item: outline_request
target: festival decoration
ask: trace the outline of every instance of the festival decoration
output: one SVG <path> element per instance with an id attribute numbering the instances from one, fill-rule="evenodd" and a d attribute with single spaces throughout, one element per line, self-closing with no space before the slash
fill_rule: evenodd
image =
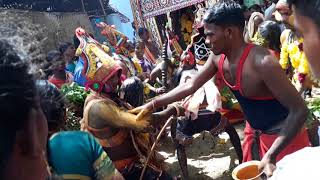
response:
<path id="1" fill-rule="evenodd" d="M 107 39 L 109 44 L 115 49 L 118 54 L 120 54 L 128 56 L 129 52 L 125 46 L 125 42 L 126 43 L 128 39 L 124 34 L 119 31 L 118 31 L 114 25 L 109 25 L 103 22 L 101 22 L 97 24 L 97 28 L 98 27 L 102 28 L 101 34 L 105 36 Z"/>
<path id="2" fill-rule="evenodd" d="M 190 44 L 191 40 L 191 38 L 193 30 L 193 21 L 185 14 L 184 13 L 181 17 L 181 31 L 183 36 L 183 40 L 187 43 L 185 44 Z"/>
<path id="3" fill-rule="evenodd" d="M 85 30 L 80 27 L 76 29 L 75 33 L 79 40 L 80 44 L 76 51 L 76 55 L 82 57 L 84 61 L 84 67 L 82 72 L 86 77 L 87 80 L 86 87 L 91 89 L 97 92 L 101 92 L 104 86 L 105 82 L 109 79 L 115 74 L 121 70 L 121 68 L 112 57 L 107 54 L 102 47 L 102 45 L 91 37 Z"/>
<path id="4" fill-rule="evenodd" d="M 147 19 L 148 18 L 149 18 L 170 12 L 180 9 L 197 4 L 206 0 L 139 0 L 135 2 L 137 3 L 136 4 L 141 6 L 138 7 L 143 18 Z"/>
<path id="5" fill-rule="evenodd" d="M 310 70 L 307 59 L 304 52 L 303 51 L 303 40 L 301 37 L 299 40 L 294 41 L 294 42 L 289 44 L 285 42 L 282 46 L 281 50 L 280 59 L 279 63 L 283 69 L 288 69 L 290 64 L 291 64 L 298 74 L 298 78 L 296 75 L 296 79 L 297 79 L 301 82 L 303 82 L 304 78 L 304 76 L 310 76 Z"/>

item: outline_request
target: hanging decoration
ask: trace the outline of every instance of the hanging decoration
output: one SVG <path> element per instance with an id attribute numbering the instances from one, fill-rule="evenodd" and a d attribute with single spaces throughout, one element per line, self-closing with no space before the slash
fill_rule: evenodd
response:
<path id="1" fill-rule="evenodd" d="M 206 0 L 140 0 L 142 14 L 145 19 L 167 13 L 168 12 L 176 11 L 176 10 L 184 8 L 204 1 Z"/>
<path id="2" fill-rule="evenodd" d="M 187 43 L 185 44 L 190 44 L 192 34 L 193 30 L 193 22 L 192 18 L 188 17 L 190 16 L 186 14 L 183 14 L 181 17 L 180 21 L 181 23 L 181 31 L 183 36 L 183 40 Z"/>

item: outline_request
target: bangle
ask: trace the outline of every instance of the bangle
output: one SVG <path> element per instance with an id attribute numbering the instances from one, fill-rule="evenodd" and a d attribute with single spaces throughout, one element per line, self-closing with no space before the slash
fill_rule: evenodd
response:
<path id="1" fill-rule="evenodd" d="M 174 107 L 176 111 L 176 117 L 179 117 L 180 115 L 180 110 L 176 103 L 172 103 L 174 104 L 169 104 Z"/>

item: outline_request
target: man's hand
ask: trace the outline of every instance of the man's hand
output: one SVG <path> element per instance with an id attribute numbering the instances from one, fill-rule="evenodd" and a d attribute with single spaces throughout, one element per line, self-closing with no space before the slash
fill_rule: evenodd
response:
<path id="1" fill-rule="evenodd" d="M 259 171 L 264 171 L 264 172 L 268 178 L 272 176 L 274 171 L 275 171 L 276 167 L 276 160 L 272 158 L 267 154 L 266 154 L 261 161 L 260 165 L 259 166 Z"/>
<path id="2" fill-rule="evenodd" d="M 162 94 L 166 92 L 166 88 L 164 85 L 163 87 L 157 88 L 156 89 L 156 93 L 158 94 Z"/>
<path id="3" fill-rule="evenodd" d="M 146 115 L 140 119 L 138 120 L 136 120 L 136 129 L 134 130 L 141 132 L 149 132 L 153 131 L 154 128 L 153 127 L 151 121 L 152 123 L 152 118 L 151 114 L 148 114 Z"/>
<path id="4" fill-rule="evenodd" d="M 137 115 L 136 120 L 137 121 L 139 121 L 143 119 L 147 116 L 151 116 L 151 115 L 153 112 L 153 107 L 152 102 L 149 102 L 144 105 L 128 111 L 130 113 L 135 114 Z"/>
<path id="5" fill-rule="evenodd" d="M 128 112 L 133 114 L 137 115 L 143 111 L 141 110 L 147 109 L 145 110 L 150 109 L 151 111 L 152 107 L 152 103 L 150 102 L 148 103 L 147 103 L 143 105 L 130 110 L 128 110 Z"/>

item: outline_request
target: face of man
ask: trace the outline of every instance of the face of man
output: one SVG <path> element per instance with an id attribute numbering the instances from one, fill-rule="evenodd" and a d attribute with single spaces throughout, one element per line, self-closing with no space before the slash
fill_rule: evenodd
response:
<path id="1" fill-rule="evenodd" d="M 116 93 L 117 91 L 120 80 L 119 78 L 120 78 L 119 74 L 117 73 L 116 73 L 106 82 L 106 86 L 104 87 L 108 88 L 105 90 L 108 92 Z"/>
<path id="2" fill-rule="evenodd" d="M 141 42 L 137 44 L 135 49 L 135 53 L 137 57 L 139 60 L 143 59 L 144 54 L 145 52 L 144 53 L 145 45 L 145 44 Z"/>
<path id="3" fill-rule="evenodd" d="M 206 43 L 210 48 L 212 52 L 216 55 L 222 54 L 225 48 L 225 46 L 227 42 L 227 38 L 226 38 L 228 35 L 229 34 L 225 28 L 212 24 L 204 23 L 204 33 L 206 37 Z"/>
<path id="4" fill-rule="evenodd" d="M 303 48 L 309 62 L 310 67 L 312 71 L 312 72 L 316 78 L 320 78 L 320 58 L 319 60 L 320 54 L 320 50 L 319 52 L 320 46 L 320 32 L 318 26 L 309 18 L 300 14 L 296 11 L 294 6 L 293 5 L 293 9 L 295 20 L 294 27 L 300 32 L 304 39 Z"/>
<path id="5" fill-rule="evenodd" d="M 70 45 L 64 53 L 65 55 L 71 57 L 75 56 L 75 54 L 76 50 L 74 46 L 72 45 L 71 47 Z"/>
<path id="6" fill-rule="evenodd" d="M 292 12 L 292 11 L 289 7 L 285 6 L 280 6 L 280 8 L 277 8 L 276 14 L 275 12 L 276 19 L 281 19 L 281 22 L 285 24 L 288 28 L 292 28 L 292 27 L 294 23 L 293 20 L 294 22 L 294 18 Z"/>

